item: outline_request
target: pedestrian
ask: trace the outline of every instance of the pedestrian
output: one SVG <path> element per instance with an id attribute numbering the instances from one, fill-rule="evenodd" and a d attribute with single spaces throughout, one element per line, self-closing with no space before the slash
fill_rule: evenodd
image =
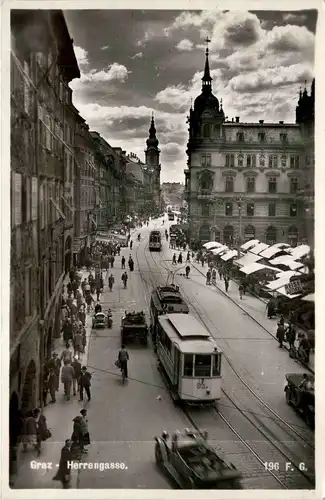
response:
<path id="1" fill-rule="evenodd" d="M 111 274 L 108 279 L 109 291 L 112 291 L 115 280 L 113 274 Z"/>
<path id="2" fill-rule="evenodd" d="M 214 267 L 212 270 L 212 275 L 211 273 L 212 279 L 212 284 L 216 284 L 216 270 Z"/>
<path id="3" fill-rule="evenodd" d="M 210 285 L 211 283 L 211 273 L 210 268 L 207 272 L 206 277 L 206 285 Z"/>
<path id="4" fill-rule="evenodd" d="M 61 450 L 61 452 L 58 471 L 53 478 L 53 480 L 58 480 L 62 483 L 63 489 L 69 489 L 71 477 L 71 469 L 69 465 L 72 461 L 71 444 L 72 444 L 70 439 L 65 440 L 65 444 Z"/>
<path id="5" fill-rule="evenodd" d="M 80 330 L 79 328 L 73 338 L 74 352 L 74 357 L 77 358 L 79 357 L 82 351 L 82 336 L 80 332 Z"/>
<path id="6" fill-rule="evenodd" d="M 78 317 L 81 322 L 83 326 L 85 326 L 86 320 L 86 316 L 85 307 L 83 303 L 80 308 L 78 313 Z"/>
<path id="7" fill-rule="evenodd" d="M 131 239 L 130 241 L 130 249 L 131 251 L 133 246 L 133 242 Z"/>
<path id="8" fill-rule="evenodd" d="M 71 297 L 72 291 L 72 285 L 71 281 L 69 282 L 68 283 L 66 289 L 67 287 L 67 293 L 68 297 Z"/>
<path id="9" fill-rule="evenodd" d="M 121 349 L 119 352 L 118 357 L 118 359 L 120 363 L 121 373 L 124 369 L 124 372 L 125 378 L 128 378 L 128 366 L 129 356 L 128 352 L 125 347 L 126 346 L 122 344 Z"/>
<path id="10" fill-rule="evenodd" d="M 96 290 L 97 302 L 99 302 L 101 293 L 101 288 L 99 287 L 99 283 L 98 286 L 97 285 Z"/>
<path id="11" fill-rule="evenodd" d="M 127 287 L 128 276 L 126 272 L 126 271 L 123 273 L 121 278 L 124 285 L 125 290 Z"/>
<path id="12" fill-rule="evenodd" d="M 280 316 L 279 322 L 278 323 L 283 326 L 284 326 L 284 317 L 282 313 Z"/>
<path id="13" fill-rule="evenodd" d="M 202 255 L 201 260 L 201 264 L 203 268 L 204 266 L 204 258 Z"/>
<path id="14" fill-rule="evenodd" d="M 90 387 L 91 385 L 91 375 L 87 370 L 86 366 L 82 366 L 81 374 L 79 380 L 79 386 L 80 400 L 78 401 L 83 401 L 83 392 L 85 388 L 85 391 L 89 402 L 91 399 Z"/>
<path id="15" fill-rule="evenodd" d="M 130 254 L 130 256 L 128 262 L 129 268 L 131 272 L 133 271 L 134 267 L 134 263 L 132 258 Z"/>
<path id="16" fill-rule="evenodd" d="M 225 291 L 228 292 L 229 288 L 229 279 L 226 275 L 224 279 L 225 285 Z"/>
<path id="17" fill-rule="evenodd" d="M 178 257 L 178 263 L 181 264 L 182 264 L 182 254 L 181 251 Z"/>
<path id="18" fill-rule="evenodd" d="M 276 338 L 277 338 L 279 343 L 279 347 L 281 348 L 283 347 L 283 343 L 285 336 L 285 329 L 283 325 L 279 322 L 276 334 Z"/>
<path id="19" fill-rule="evenodd" d="M 51 402 L 52 404 L 56 402 L 56 395 L 55 393 L 59 384 L 59 373 L 58 375 L 53 368 L 50 370 L 47 382 L 48 390 L 50 394 L 51 398 L 50 404 Z"/>
<path id="20" fill-rule="evenodd" d="M 85 277 L 81 284 L 82 294 L 83 292 L 83 298 L 85 295 L 85 288 L 87 284 L 87 280 Z"/>
<path id="21" fill-rule="evenodd" d="M 188 280 L 189 278 L 190 271 L 190 267 L 188 264 L 185 269 L 186 277 Z"/>
<path id="22" fill-rule="evenodd" d="M 77 293 L 79 286 L 78 282 L 75 279 L 72 283 L 72 289 L 74 296 L 74 298 L 77 298 Z"/>
<path id="23" fill-rule="evenodd" d="M 239 295 L 241 300 L 243 298 L 243 294 L 244 288 L 242 282 L 239 286 L 238 291 L 239 289 Z"/>
<path id="24" fill-rule="evenodd" d="M 289 324 L 285 332 L 286 338 L 289 344 L 290 350 L 292 350 L 295 348 L 296 334 L 296 330 L 294 325 L 292 324 L 294 323 L 289 322 Z"/>
<path id="25" fill-rule="evenodd" d="M 87 410 L 83 408 L 80 412 L 81 416 L 80 427 L 81 425 L 81 437 L 82 451 L 86 453 L 87 453 L 87 448 L 86 450 L 85 446 L 90 445 L 90 438 L 89 434 L 88 425 Z"/>
<path id="26" fill-rule="evenodd" d="M 44 374 L 42 378 L 43 378 L 43 406 L 46 407 L 47 405 L 47 395 L 49 390 L 48 383 L 48 377 L 49 375 L 47 371 L 46 370 L 46 365 L 44 365 Z"/>
<path id="27" fill-rule="evenodd" d="M 85 353 L 85 350 L 87 343 L 86 331 L 85 327 L 82 327 L 82 352 Z"/>
<path id="28" fill-rule="evenodd" d="M 71 388 L 74 376 L 74 370 L 69 361 L 65 361 L 61 373 L 61 381 L 64 385 L 64 389 L 65 395 L 67 400 L 70 400 L 71 394 Z"/>
<path id="29" fill-rule="evenodd" d="M 111 259 L 111 268 L 115 267 L 114 266 L 115 259 L 114 254 Z"/>
<path id="30" fill-rule="evenodd" d="M 175 252 L 173 255 L 173 259 L 172 263 L 176 265 L 177 263 L 177 257 Z"/>
<path id="31" fill-rule="evenodd" d="M 79 289 L 77 291 L 76 302 L 77 300 L 77 309 L 79 310 L 83 302 L 83 296 Z"/>
<path id="32" fill-rule="evenodd" d="M 65 349 L 62 351 L 60 359 L 61 362 L 65 363 L 65 361 L 71 362 L 72 360 L 72 350 L 71 350 L 69 342 L 67 342 L 65 346 Z"/>
<path id="33" fill-rule="evenodd" d="M 222 279 L 223 278 L 223 274 L 222 269 L 220 266 L 218 269 L 219 279 Z"/>
<path id="34" fill-rule="evenodd" d="M 267 310 L 267 317 L 270 319 L 272 319 L 275 314 L 276 314 L 275 311 L 274 303 L 271 298 L 267 304 L 266 308 Z"/>
<path id="35" fill-rule="evenodd" d="M 72 382 L 73 390 L 73 395 L 75 396 L 77 392 L 77 388 L 79 391 L 79 381 L 81 374 L 81 364 L 78 359 L 76 356 L 71 364 L 74 370 L 74 374 Z"/>
<path id="36" fill-rule="evenodd" d="M 61 365 L 61 361 L 58 357 L 58 355 L 55 351 L 54 353 L 53 351 L 52 356 L 48 362 L 46 364 L 46 368 L 49 373 L 52 368 L 57 377 L 56 387 L 56 391 L 60 390 L 59 389 L 59 380 Z"/>
<path id="37" fill-rule="evenodd" d="M 121 261 L 122 270 L 123 269 L 125 269 L 125 264 L 126 260 L 124 256 L 122 256 Z"/>
<path id="38" fill-rule="evenodd" d="M 28 452 L 28 445 L 30 444 L 37 452 L 38 457 L 40 454 L 40 449 L 39 444 L 37 438 L 37 419 L 38 415 L 37 415 L 32 411 L 28 411 L 25 416 L 23 427 L 23 450 L 25 453 Z"/>
<path id="39" fill-rule="evenodd" d="M 87 306 L 87 313 L 89 314 L 92 308 L 92 304 L 94 301 L 94 299 L 92 295 L 91 294 L 87 294 L 86 298 L 85 299 Z"/>
<path id="40" fill-rule="evenodd" d="M 47 425 L 47 421 L 45 416 L 41 413 L 39 409 L 32 410 L 38 415 L 37 424 L 37 437 L 39 442 L 39 446 L 41 449 L 41 443 L 42 441 L 46 441 L 50 436 L 51 438 L 51 433 L 48 428 Z"/>
<path id="41" fill-rule="evenodd" d="M 190 253 L 188 250 L 186 260 L 188 262 L 190 262 Z"/>

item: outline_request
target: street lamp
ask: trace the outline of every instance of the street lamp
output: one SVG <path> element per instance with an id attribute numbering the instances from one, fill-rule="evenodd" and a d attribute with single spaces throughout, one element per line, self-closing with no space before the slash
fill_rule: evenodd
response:
<path id="1" fill-rule="evenodd" d="M 240 258 L 240 249 L 242 242 L 242 210 L 243 206 L 244 198 L 241 194 L 236 200 L 238 208 L 239 222 L 239 228 L 238 243 L 237 250 L 238 254 L 238 258 Z"/>

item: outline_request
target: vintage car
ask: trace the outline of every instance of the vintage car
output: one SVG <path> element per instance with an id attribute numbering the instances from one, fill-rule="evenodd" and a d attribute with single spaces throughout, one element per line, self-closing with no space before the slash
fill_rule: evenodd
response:
<path id="1" fill-rule="evenodd" d="M 99 312 L 95 314 L 92 319 L 92 328 L 94 329 L 99 328 L 103 328 L 107 327 L 107 317 L 104 312 Z"/>
<path id="2" fill-rule="evenodd" d="M 127 344 L 131 341 L 139 341 L 142 345 L 147 345 L 148 339 L 148 326 L 146 321 L 144 312 L 135 312 L 135 311 L 128 313 L 125 310 L 125 316 L 122 317 L 121 324 L 121 344 Z"/>
<path id="3" fill-rule="evenodd" d="M 170 447 L 168 444 L 169 435 L 164 431 L 161 437 L 155 437 L 155 456 L 157 465 L 166 473 L 176 486 L 181 489 L 243 489 L 240 482 L 241 474 L 232 463 L 228 463 L 218 455 L 214 448 L 210 446 L 207 440 L 208 436 L 206 431 L 192 430 L 187 429 L 181 434 L 178 430 L 172 437 Z"/>
<path id="4" fill-rule="evenodd" d="M 286 394 L 286 399 L 287 403 L 293 406 L 302 415 L 308 426 L 314 429 L 315 421 L 315 400 L 314 377 L 313 375 L 308 374 L 304 383 L 304 374 L 300 373 L 293 373 L 289 374 L 286 374 L 286 380 L 287 382 L 284 390 Z"/>

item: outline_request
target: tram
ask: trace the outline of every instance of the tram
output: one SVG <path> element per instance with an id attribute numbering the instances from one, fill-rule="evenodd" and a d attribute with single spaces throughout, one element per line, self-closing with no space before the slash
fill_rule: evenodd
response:
<path id="1" fill-rule="evenodd" d="M 170 211 L 168 213 L 168 220 L 170 221 L 174 221 L 175 217 L 175 216 L 174 212 Z"/>
<path id="2" fill-rule="evenodd" d="M 161 235 L 160 231 L 156 230 L 157 231 L 152 231 L 150 232 L 149 241 L 149 251 L 153 251 L 153 250 L 157 251 L 161 251 L 162 246 L 161 239 Z"/>
<path id="3" fill-rule="evenodd" d="M 222 352 L 206 328 L 192 315 L 172 314 L 168 314 L 158 317 L 157 338 L 157 345 L 158 367 L 166 382 L 175 401 L 193 405 L 211 404 L 221 398 L 221 366 Z"/>
<path id="4" fill-rule="evenodd" d="M 152 291 L 150 303 L 150 328 L 154 345 L 156 347 L 156 338 L 158 322 L 158 319 L 160 315 L 168 313 L 180 313 L 189 314 L 189 308 L 182 296 L 179 290 L 179 287 L 175 285 L 170 285 L 168 286 L 159 286 Z"/>

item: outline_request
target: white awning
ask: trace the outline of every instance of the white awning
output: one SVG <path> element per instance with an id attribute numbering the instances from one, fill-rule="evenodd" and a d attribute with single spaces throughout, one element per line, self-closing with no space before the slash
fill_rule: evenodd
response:
<path id="1" fill-rule="evenodd" d="M 277 290 L 284 286 L 288 283 L 290 282 L 290 277 L 286 276 L 281 277 L 267 284 L 266 287 L 267 288 L 271 290 Z"/>
<path id="2" fill-rule="evenodd" d="M 219 248 L 215 248 L 210 251 L 215 255 L 219 255 L 219 254 L 224 252 L 228 250 L 229 250 L 227 246 L 223 245 Z"/>
<path id="3" fill-rule="evenodd" d="M 306 245 L 301 245 L 292 249 L 291 249 L 290 253 L 292 256 L 294 260 L 299 259 L 309 254 L 310 252 L 310 246 Z"/>
<path id="4" fill-rule="evenodd" d="M 211 250 L 213 248 L 217 248 L 223 246 L 222 243 L 213 241 L 209 242 L 206 243 L 202 246 L 208 250 Z"/>
<path id="5" fill-rule="evenodd" d="M 264 243 L 260 243 L 258 244 L 252 248 L 251 249 L 250 251 L 255 254 L 261 254 L 259 253 L 269 248 L 269 245 L 268 245 Z"/>
<path id="6" fill-rule="evenodd" d="M 264 269 L 268 269 L 272 270 L 276 272 L 277 270 L 276 268 L 272 268 L 272 267 L 261 264 L 260 264 L 257 262 L 253 263 L 252 263 L 241 268 L 240 271 L 248 275 L 261 270 Z"/>
<path id="7" fill-rule="evenodd" d="M 315 298 L 314 293 L 311 293 L 302 298 L 302 300 L 310 302 L 315 302 Z"/>
<path id="8" fill-rule="evenodd" d="M 292 299 L 300 296 L 299 295 L 299 294 L 290 295 L 286 293 L 285 287 L 284 286 L 282 287 L 278 289 L 277 288 L 277 293 L 279 293 L 284 296 L 285 296 L 290 299 Z"/>
<path id="9" fill-rule="evenodd" d="M 290 247 L 290 245 L 286 243 L 277 243 L 273 244 L 273 248 L 274 247 L 285 249 Z"/>
<path id="10" fill-rule="evenodd" d="M 283 255 L 270 260 L 270 264 L 275 265 L 283 265 L 287 267 L 291 270 L 296 270 L 302 268 L 304 265 L 300 262 L 295 261 L 290 255 Z"/>
<path id="11" fill-rule="evenodd" d="M 274 246 L 270 246 L 270 247 L 264 250 L 260 253 L 261 257 L 268 259 L 270 259 L 275 255 L 278 253 L 284 252 L 283 251 L 283 249 Z"/>
<path id="12" fill-rule="evenodd" d="M 244 250 L 248 250 L 253 247 L 259 243 L 259 240 L 255 239 L 253 239 L 247 242 L 242 245 L 241 246 L 240 248 Z"/>
<path id="13" fill-rule="evenodd" d="M 62 220 L 66 220 L 66 218 L 64 214 L 61 210 L 57 203 L 51 198 L 50 197 L 50 201 L 58 213 L 59 214 L 59 218 L 64 219 Z"/>
<path id="14" fill-rule="evenodd" d="M 221 259 L 225 261 L 227 261 L 237 255 L 238 251 L 236 250 L 231 250 L 227 252 L 223 255 L 222 255 Z"/>
<path id="15" fill-rule="evenodd" d="M 291 271 L 282 271 L 277 274 L 276 273 L 276 278 L 283 278 L 288 277 L 289 279 L 293 276 L 301 275 L 301 273 L 293 271 L 289 270 Z"/>
<path id="16" fill-rule="evenodd" d="M 251 264 L 258 261 L 262 259 L 260 256 L 252 254 L 253 253 L 247 253 L 246 255 L 239 259 L 233 262 L 237 265 L 241 267 Z"/>

